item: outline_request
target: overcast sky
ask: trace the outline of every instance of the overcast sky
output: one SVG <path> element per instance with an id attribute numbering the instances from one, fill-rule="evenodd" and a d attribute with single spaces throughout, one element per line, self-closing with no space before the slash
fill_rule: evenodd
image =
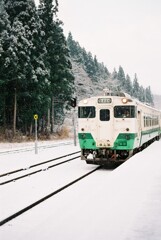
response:
<path id="1" fill-rule="evenodd" d="M 78 41 L 80 45 L 93 54 L 93 56 L 96 55 L 99 62 L 103 62 L 111 73 L 115 67 L 117 71 L 120 65 L 124 68 L 125 74 L 129 74 L 133 82 L 135 72 L 137 74 L 139 83 L 145 87 L 150 86 L 153 93 L 157 93 L 161 94 L 160 80 L 161 64 L 161 0 L 83 0 L 58 0 L 59 4 L 59 12 L 58 16 L 60 20 L 62 20 L 64 24 L 63 28 L 66 36 L 70 30 L 75 41 Z"/>

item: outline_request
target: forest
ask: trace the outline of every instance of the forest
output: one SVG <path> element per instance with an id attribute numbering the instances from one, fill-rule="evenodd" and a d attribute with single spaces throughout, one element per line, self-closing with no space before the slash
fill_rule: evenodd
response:
<path id="1" fill-rule="evenodd" d="M 65 117 L 65 111 L 71 108 L 71 100 L 75 91 L 74 81 L 75 77 L 72 70 L 72 60 L 82 65 L 88 76 L 92 79 L 93 83 L 102 79 L 107 79 L 107 84 L 110 84 L 112 90 L 114 88 L 125 91 L 140 100 L 153 104 L 153 98 L 150 87 L 144 89 L 139 83 L 136 74 L 133 83 L 127 73 L 126 77 L 122 67 L 120 66 L 118 71 L 114 70 L 111 74 L 103 63 L 99 63 L 96 56 L 93 57 L 91 53 L 86 51 L 85 48 L 80 46 L 78 42 L 74 40 L 70 32 L 67 39 L 63 32 L 63 24 L 57 15 L 59 8 L 58 0 L 41 0 L 37 8 L 33 0 L 1 0 L 0 3 L 0 134 L 8 139 L 20 134 L 28 136 L 32 136 L 34 129 L 34 115 L 38 114 L 38 129 L 39 133 L 49 136 L 54 130 L 54 125 L 62 125 Z"/>
<path id="2" fill-rule="evenodd" d="M 0 120 L 1 132 L 7 129 L 11 130 L 14 136 L 18 130 L 25 134 L 32 134 L 34 121 L 33 115 L 38 113 L 39 119 L 39 131 L 43 132 L 48 131 L 53 131 L 52 116 L 52 104 L 55 102 L 61 102 L 57 106 L 58 110 L 56 111 L 57 115 L 62 115 L 64 107 L 67 107 L 73 92 L 74 77 L 72 73 L 72 68 L 70 60 L 69 52 L 64 34 L 63 35 L 62 22 L 57 18 L 58 6 L 58 2 L 50 0 L 41 0 L 37 9 L 33 0 L 2 0 L 0 3 L 0 94 Z M 60 119 L 60 116 L 55 116 L 55 119 Z"/>
<path id="3" fill-rule="evenodd" d="M 93 83 L 104 80 L 107 80 L 107 84 L 108 88 L 112 91 L 122 91 L 127 93 L 133 97 L 141 101 L 141 102 L 145 102 L 153 106 L 154 104 L 153 97 L 150 86 L 149 86 L 145 88 L 139 84 L 139 82 L 136 72 L 132 81 L 129 75 L 130 74 L 125 74 L 123 67 L 120 65 L 118 70 L 114 69 L 112 73 L 109 72 L 107 67 L 103 63 L 98 61 L 96 56 L 92 56 L 92 52 L 87 52 L 84 47 L 81 47 L 79 43 L 73 39 L 73 37 L 71 31 L 68 35 L 67 40 L 67 44 L 70 51 L 70 55 L 72 60 L 76 62 L 77 64 L 81 64 L 83 68 L 87 73 L 90 78 L 92 79 Z"/>

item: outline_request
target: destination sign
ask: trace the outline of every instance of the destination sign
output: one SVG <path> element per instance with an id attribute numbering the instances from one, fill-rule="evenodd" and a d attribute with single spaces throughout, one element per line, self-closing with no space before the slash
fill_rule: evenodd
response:
<path id="1" fill-rule="evenodd" d="M 111 103 L 112 101 L 112 99 L 110 98 L 98 98 L 98 103 L 101 104 Z"/>

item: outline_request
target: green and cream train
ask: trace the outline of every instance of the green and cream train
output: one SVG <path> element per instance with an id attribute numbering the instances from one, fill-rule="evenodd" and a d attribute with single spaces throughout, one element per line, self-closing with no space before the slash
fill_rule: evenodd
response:
<path id="1" fill-rule="evenodd" d="M 139 151 L 142 150 L 155 140 L 159 140 L 161 135 L 161 111 L 142 103 L 125 93 L 119 92 L 115 93 L 111 93 L 105 88 L 103 96 L 93 97 L 81 100 L 78 105 L 78 135 L 81 152 L 81 159 L 86 161 L 87 163 L 103 165 L 110 162 L 124 162 L 134 154 Z"/>

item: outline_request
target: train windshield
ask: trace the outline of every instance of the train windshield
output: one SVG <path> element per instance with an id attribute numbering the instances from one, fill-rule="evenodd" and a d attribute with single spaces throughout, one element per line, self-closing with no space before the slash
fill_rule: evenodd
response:
<path id="1" fill-rule="evenodd" d="M 100 121 L 109 121 L 110 119 L 110 111 L 107 109 L 101 109 L 100 112 Z"/>
<path id="2" fill-rule="evenodd" d="M 114 109 L 114 117 L 117 118 L 134 118 L 136 117 L 136 113 L 135 106 L 115 106 Z"/>
<path id="3" fill-rule="evenodd" d="M 95 111 L 95 107 L 93 106 L 88 106 L 86 107 L 78 107 L 78 118 L 95 118 L 95 113 L 96 115 Z"/>

